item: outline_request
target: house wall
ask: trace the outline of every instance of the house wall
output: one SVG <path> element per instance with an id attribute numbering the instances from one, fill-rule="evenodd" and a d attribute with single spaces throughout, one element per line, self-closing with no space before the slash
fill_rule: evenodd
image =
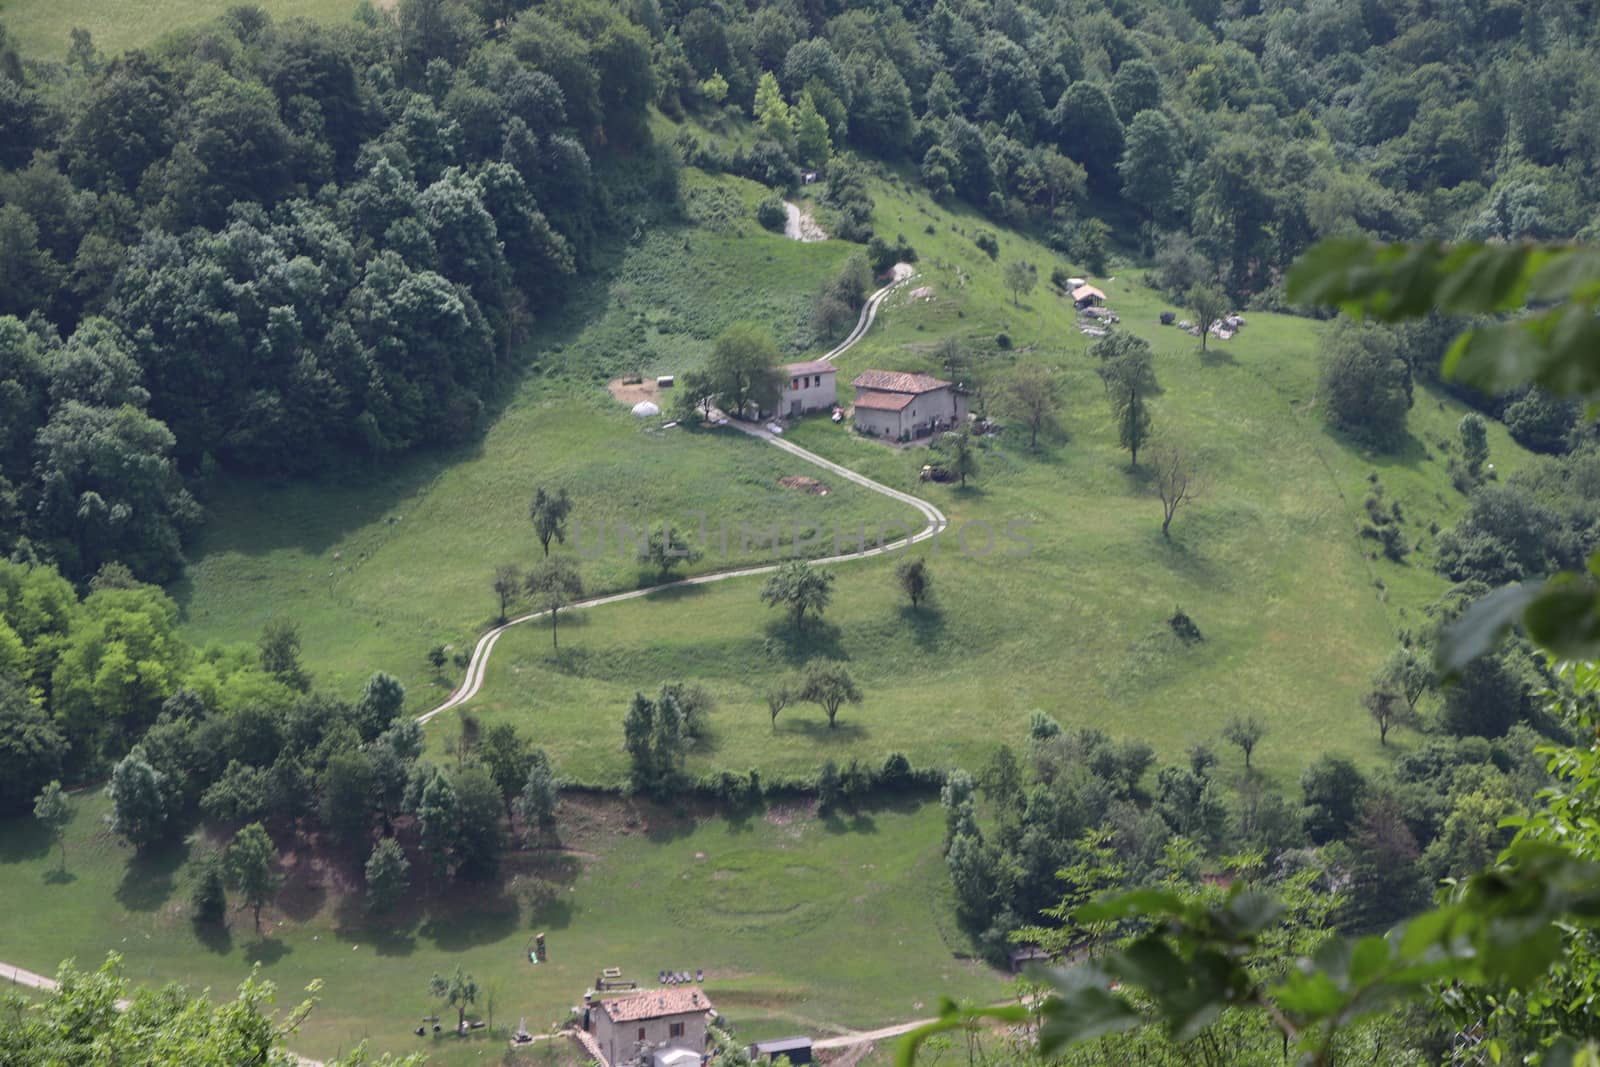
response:
<path id="1" fill-rule="evenodd" d="M 793 406 L 798 400 L 803 413 L 832 408 L 836 401 L 836 384 L 837 374 L 832 371 L 817 374 L 793 376 L 784 383 L 784 389 L 779 404 L 780 413 L 786 415 L 793 411 Z"/>
<path id="2" fill-rule="evenodd" d="M 633 1058 L 641 1029 L 645 1035 L 643 1040 L 653 1047 L 666 1045 L 700 1051 L 706 1048 L 707 1024 L 707 1013 L 699 1012 L 628 1022 L 614 1023 L 597 1005 L 591 1016 L 594 1035 L 608 1062 L 616 1066 Z M 683 1024 L 683 1036 L 673 1037 L 670 1032 L 672 1024 Z"/>
<path id="3" fill-rule="evenodd" d="M 858 408 L 854 408 L 854 423 L 861 431 L 881 438 L 885 437 L 892 441 L 898 439 L 901 427 L 901 412 L 892 412 L 873 409 Z"/>

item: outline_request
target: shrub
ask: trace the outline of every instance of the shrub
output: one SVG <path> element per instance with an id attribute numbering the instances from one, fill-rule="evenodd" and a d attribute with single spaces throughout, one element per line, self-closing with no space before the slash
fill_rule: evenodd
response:
<path id="1" fill-rule="evenodd" d="M 996 334 L 995 343 L 998 348 L 1002 350 L 1010 350 L 1012 347 L 1012 340 L 1006 332 Z"/>
<path id="2" fill-rule="evenodd" d="M 998 241 L 992 233 L 986 232 L 981 232 L 974 239 L 975 245 L 989 256 L 992 260 L 997 258 L 999 253 L 999 246 Z"/>
<path id="3" fill-rule="evenodd" d="M 787 224 L 787 208 L 782 198 L 775 193 L 761 199 L 756 208 L 756 220 L 763 228 L 776 233 L 784 232 Z"/>

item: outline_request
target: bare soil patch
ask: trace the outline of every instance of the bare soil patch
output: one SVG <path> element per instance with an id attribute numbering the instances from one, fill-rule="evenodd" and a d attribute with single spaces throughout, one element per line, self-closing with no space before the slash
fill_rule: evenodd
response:
<path id="1" fill-rule="evenodd" d="M 640 383 L 625 384 L 621 377 L 607 383 L 607 388 L 613 398 L 629 408 L 642 401 L 660 402 L 660 390 L 653 379 L 646 379 Z"/>
<path id="2" fill-rule="evenodd" d="M 803 475 L 790 475 L 779 478 L 779 484 L 785 488 L 802 491 L 815 495 L 826 495 L 829 491 L 826 484 L 815 478 Z"/>

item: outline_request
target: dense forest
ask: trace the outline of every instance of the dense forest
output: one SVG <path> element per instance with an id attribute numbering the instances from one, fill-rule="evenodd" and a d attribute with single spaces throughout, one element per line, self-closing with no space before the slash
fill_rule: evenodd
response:
<path id="1" fill-rule="evenodd" d="M 1284 267 L 1320 236 L 1554 237 L 1595 232 L 1600 119 L 1591 4 L 1569 0 L 1526 4 L 1155 2 L 829 4 L 630 3 L 403 0 L 391 15 L 364 5 L 348 25 L 276 24 L 251 6 L 128 55 L 103 57 L 83 32 L 60 60 L 24 60 L 0 42 L 0 551 L 49 560 L 80 582 L 114 559 L 148 580 L 175 577 L 208 480 L 220 471 L 297 476 L 349 455 L 372 458 L 473 436 L 533 319 L 562 301 L 610 235 L 633 233 L 672 200 L 675 160 L 744 173 L 782 190 L 820 167 L 839 235 L 868 241 L 870 202 L 846 153 L 913 171 L 936 197 L 961 197 L 1002 223 L 1031 228 L 1095 270 L 1113 248 L 1154 257 L 1156 281 L 1176 295 L 1210 283 L 1257 307 L 1281 307 Z M 754 118 L 757 139 L 734 151 L 685 130 L 672 154 L 652 146 L 647 123 L 652 104 L 671 116 L 732 111 Z M 1574 412 L 1541 396 L 1496 402 L 1525 440 L 1564 450 Z M 1413 364 L 1432 363 L 1446 329 L 1413 331 L 1404 352 Z"/>

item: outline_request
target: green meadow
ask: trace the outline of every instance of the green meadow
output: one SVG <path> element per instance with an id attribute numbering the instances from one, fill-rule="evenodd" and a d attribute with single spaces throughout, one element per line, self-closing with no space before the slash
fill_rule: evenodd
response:
<path id="1" fill-rule="evenodd" d="M 892 448 L 815 417 L 791 431 L 793 441 L 895 487 L 925 495 L 952 518 L 952 533 L 924 549 L 935 577 L 934 604 L 914 613 L 895 589 L 892 558 L 839 565 L 833 603 L 821 625 L 799 634 L 758 602 L 758 579 L 663 593 L 587 613 L 558 657 L 538 630 L 513 630 L 498 645 L 483 692 L 467 710 L 486 721 L 513 720 L 535 734 L 577 781 L 619 783 L 625 774 L 618 721 L 631 695 L 680 678 L 704 683 L 719 700 L 689 767 L 809 775 L 825 758 L 877 760 L 898 749 L 920 765 L 976 764 L 999 742 L 1021 743 L 1031 709 L 1045 709 L 1064 723 L 1149 739 L 1166 760 L 1215 735 L 1231 715 L 1253 713 L 1270 725 L 1256 763 L 1285 787 L 1322 751 L 1341 751 L 1369 764 L 1387 758 L 1358 698 L 1403 629 L 1423 626 L 1422 608 L 1446 588 L 1429 566 L 1433 528 L 1451 524 L 1465 503 L 1444 472 L 1463 407 L 1419 387 L 1407 445 L 1396 454 L 1373 454 L 1326 431 L 1316 402 L 1318 323 L 1297 317 L 1249 313 L 1244 331 L 1201 354 L 1196 338 L 1157 323 L 1167 306 L 1134 269 L 1097 279 L 1123 324 L 1153 343 L 1162 393 L 1153 405 L 1156 439 L 1182 443 L 1199 457 L 1207 488 L 1162 539 L 1160 501 L 1117 444 L 1090 350 L 1071 305 L 1043 282 L 1061 257 L 1014 234 L 1002 233 L 995 261 L 971 243 L 985 223 L 938 207 L 897 181 L 875 184 L 879 232 L 904 234 L 919 251 L 918 276 L 891 299 L 868 338 L 840 359 L 842 384 L 866 367 L 942 372 L 931 355 L 939 339 L 958 337 L 971 352 L 983 406 L 1004 418 L 999 385 L 1015 363 L 1041 361 L 1061 379 L 1063 424 L 1033 452 L 1016 425 L 983 443 L 980 474 L 967 488 L 917 481 L 926 448 Z M 866 697 L 830 731 L 817 708 L 787 708 L 772 725 L 762 695 L 812 655 L 846 659 Z M 1412 553 L 1403 565 L 1383 560 L 1357 533 L 1373 478 L 1403 506 Z M 1019 257 L 1039 265 L 1042 284 L 1015 304 L 999 280 L 1003 264 Z M 1495 424 L 1490 453 L 1502 474 L 1516 469 L 1526 456 Z M 1185 645 L 1166 623 L 1179 606 L 1194 618 L 1205 640 Z"/>
<path id="2" fill-rule="evenodd" d="M 30 819 L 0 823 L 0 898 L 29 904 L 25 923 L 11 907 L 4 928 L 5 961 L 50 974 L 63 958 L 96 967 L 111 950 L 123 955 L 125 976 L 142 985 L 176 981 L 226 997 L 256 963 L 277 986 L 280 1011 L 298 1002 L 312 979 L 324 981 L 317 1008 L 289 1046 L 305 1055 L 328 1059 L 366 1039 L 374 1051 L 426 1051 L 434 1067 L 499 1062 L 519 1018 L 536 1034 L 563 1020 L 605 965 L 653 984 L 658 970 L 706 970 L 705 990 L 741 1036 L 749 1039 L 874 1027 L 930 1015 L 941 996 L 986 999 L 1005 995 L 1003 978 L 981 964 L 955 956 L 968 947 L 955 926 L 940 849 L 944 821 L 937 805 L 909 802 L 817 819 L 805 808 L 778 807 L 744 819 L 675 813 L 613 801 L 564 803 L 561 813 L 561 851 L 507 853 L 503 881 L 482 887 L 452 886 L 445 901 L 426 891 L 391 921 L 372 925 L 360 900 L 343 895 L 355 872 L 322 854 L 285 853 L 286 886 L 257 936 L 248 910 L 231 910 L 225 932 L 194 927 L 181 864 L 209 842 L 186 843 L 135 856 L 102 827 L 105 799 L 93 791 L 78 796 L 67 840 L 66 876 L 58 874 L 58 854 Z M 460 966 L 475 976 L 484 992 L 475 1013 L 495 1026 L 468 1039 L 415 1037 L 411 1030 L 439 1007 L 426 993 L 428 975 Z M 553 1067 L 582 1061 L 537 1049 L 511 1062 Z M 547 934 L 548 962 L 531 966 L 526 955 L 536 931 Z"/>
<path id="3" fill-rule="evenodd" d="M 212 20 L 236 5 L 230 0 L 171 0 L 159 4 L 128 0 L 3 0 L 0 4 L 0 21 L 4 21 L 8 34 L 27 58 L 60 59 L 66 55 L 73 29 L 87 29 L 97 50 L 108 56 L 152 44 L 165 34 Z M 358 8 L 357 0 L 261 0 L 256 4 L 275 19 L 308 18 L 327 24 L 350 20 Z"/>

